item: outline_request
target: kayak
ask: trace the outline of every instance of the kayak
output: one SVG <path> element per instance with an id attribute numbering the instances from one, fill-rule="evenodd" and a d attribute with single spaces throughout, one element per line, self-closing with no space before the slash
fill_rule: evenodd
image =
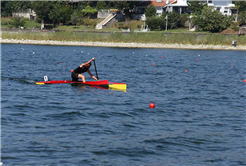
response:
<path id="1" fill-rule="evenodd" d="M 94 86 L 100 86 L 115 90 L 119 90 L 126 91 L 127 87 L 127 84 L 123 83 L 109 82 L 108 80 L 94 81 L 88 81 L 84 82 L 80 81 L 64 80 L 53 80 L 49 81 L 43 81 L 37 82 L 35 83 L 39 85 L 50 84 L 74 84 Z"/>

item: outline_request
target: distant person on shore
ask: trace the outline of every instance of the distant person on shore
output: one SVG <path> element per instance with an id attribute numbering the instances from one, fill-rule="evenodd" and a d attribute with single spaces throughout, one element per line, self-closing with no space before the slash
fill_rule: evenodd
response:
<path id="1" fill-rule="evenodd" d="M 71 71 L 72 73 L 71 72 L 72 81 L 78 81 L 79 78 L 81 78 L 83 82 L 86 82 L 85 77 L 85 76 L 80 73 L 88 72 L 91 77 L 97 81 L 98 81 L 96 77 L 91 73 L 89 69 L 91 65 L 91 61 L 95 60 L 95 58 L 92 58 L 92 59 L 85 63 L 83 63 L 78 67 L 76 69 Z"/>

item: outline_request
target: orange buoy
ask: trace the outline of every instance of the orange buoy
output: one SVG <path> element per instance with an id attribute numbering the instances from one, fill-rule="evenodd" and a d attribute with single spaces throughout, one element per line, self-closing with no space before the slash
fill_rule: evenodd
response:
<path id="1" fill-rule="evenodd" d="M 188 70 L 185 70 L 185 72 L 188 72 Z"/>
<path id="2" fill-rule="evenodd" d="M 224 56 L 223 58 L 225 58 Z"/>
<path id="3" fill-rule="evenodd" d="M 148 106 L 151 108 L 155 108 L 155 104 L 153 103 L 152 103 Z"/>
<path id="4" fill-rule="evenodd" d="M 58 63 L 61 65 L 63 63 Z"/>
<path id="5" fill-rule="evenodd" d="M 152 64 L 155 65 L 155 63 Z"/>
<path id="6" fill-rule="evenodd" d="M 233 65 L 233 63 L 230 64 Z"/>
<path id="7" fill-rule="evenodd" d="M 246 79 L 244 79 L 244 82 L 246 82 Z"/>
<path id="8" fill-rule="evenodd" d="M 197 59 L 196 59 L 197 61 L 199 60 Z"/>
<path id="9" fill-rule="evenodd" d="M 164 56 L 160 57 L 163 58 L 163 57 Z"/>
<path id="10" fill-rule="evenodd" d="M 74 70 L 71 70 L 71 74 L 73 71 Z"/>

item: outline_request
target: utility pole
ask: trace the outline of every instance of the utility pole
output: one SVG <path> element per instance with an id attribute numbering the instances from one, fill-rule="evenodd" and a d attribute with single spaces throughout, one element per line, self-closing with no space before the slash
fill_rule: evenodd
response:
<path id="1" fill-rule="evenodd" d="M 167 30 L 168 18 L 168 16 L 167 14 L 165 18 L 166 20 L 166 32 Z"/>

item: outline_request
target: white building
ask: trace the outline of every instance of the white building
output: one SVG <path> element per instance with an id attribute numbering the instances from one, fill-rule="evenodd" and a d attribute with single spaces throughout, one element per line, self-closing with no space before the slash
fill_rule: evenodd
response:
<path id="1" fill-rule="evenodd" d="M 31 20 L 35 20 L 36 19 L 36 15 L 34 11 L 30 9 L 27 9 L 26 12 L 20 12 L 12 13 L 13 16 L 17 15 L 18 16 L 30 19 Z"/>
<path id="2" fill-rule="evenodd" d="M 190 11 L 188 9 L 188 4 L 186 3 L 190 0 L 157 0 L 155 1 L 143 1 L 138 5 L 137 6 L 136 10 L 138 14 L 142 13 L 143 14 L 145 10 L 148 6 L 152 4 L 156 8 L 158 16 L 164 12 L 174 12 L 174 11 L 178 13 L 190 13 Z M 233 3 L 232 5 L 232 0 L 205 0 L 203 1 L 207 2 L 209 7 L 215 7 L 215 9 L 220 10 L 220 12 L 224 15 L 232 15 L 232 8 L 236 6 Z"/>

